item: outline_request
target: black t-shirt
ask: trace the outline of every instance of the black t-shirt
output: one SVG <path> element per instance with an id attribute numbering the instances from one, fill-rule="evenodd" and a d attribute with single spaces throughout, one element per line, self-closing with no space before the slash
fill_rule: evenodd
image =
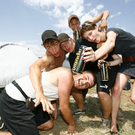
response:
<path id="1" fill-rule="evenodd" d="M 90 47 L 92 47 L 95 52 L 97 49 L 97 43 L 87 41 L 87 40 L 80 38 L 75 42 L 75 53 L 70 53 L 69 56 L 69 61 L 71 69 L 72 69 L 76 56 L 76 54 L 78 51 L 80 46 L 83 45 Z M 94 61 L 96 62 L 90 62 L 86 63 L 84 71 L 89 70 L 93 72 L 94 72 L 94 73 L 99 71 L 99 69 L 97 65 L 97 62 L 99 61 Z M 109 55 L 107 59 L 105 60 L 107 61 L 111 61 L 114 59 Z"/>
<path id="2" fill-rule="evenodd" d="M 109 28 L 106 32 L 106 36 L 109 31 L 115 31 L 113 32 L 117 33 L 116 41 L 115 42 L 115 46 L 112 52 L 110 53 L 115 54 L 120 54 L 124 57 L 135 56 L 135 36 L 132 35 L 132 34 L 125 31 L 121 29 L 117 28 Z"/>

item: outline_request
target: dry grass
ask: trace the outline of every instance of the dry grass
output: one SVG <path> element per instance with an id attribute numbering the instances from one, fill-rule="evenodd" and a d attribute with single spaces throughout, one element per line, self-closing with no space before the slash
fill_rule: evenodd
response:
<path id="1" fill-rule="evenodd" d="M 102 111 L 99 103 L 99 99 L 91 96 L 92 94 L 96 94 L 96 92 L 95 87 L 89 90 L 90 99 L 89 97 L 89 99 L 87 111 L 87 115 L 85 115 L 73 116 L 76 122 L 77 128 L 78 133 L 79 131 L 79 135 L 101 135 L 100 130 L 99 132 L 99 127 L 101 123 Z M 123 90 L 121 98 L 121 102 L 120 109 L 121 111 L 124 116 L 120 118 L 119 116 L 118 120 L 118 124 L 120 129 L 120 134 L 123 135 L 135 135 L 135 105 L 131 102 L 130 98 L 131 90 Z M 54 128 L 49 131 L 40 131 L 40 135 L 64 135 L 68 127 L 68 125 L 64 122 L 60 116 L 59 117 L 54 124 Z M 72 98 L 70 101 L 70 107 L 73 112 L 77 107 L 75 102 Z M 133 82 L 133 80 L 132 79 L 131 82 L 131 86 Z M 110 135 L 110 133 L 109 133 L 105 135 Z"/>

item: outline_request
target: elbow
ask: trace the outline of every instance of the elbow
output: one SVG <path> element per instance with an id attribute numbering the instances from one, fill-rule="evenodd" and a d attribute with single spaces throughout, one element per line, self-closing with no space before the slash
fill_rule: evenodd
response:
<path id="1" fill-rule="evenodd" d="M 107 10 L 105 11 L 108 15 L 109 17 L 110 12 L 111 11 Z"/>
<path id="2" fill-rule="evenodd" d="M 67 114 L 68 110 L 68 107 L 60 106 L 60 110 L 62 114 Z"/>

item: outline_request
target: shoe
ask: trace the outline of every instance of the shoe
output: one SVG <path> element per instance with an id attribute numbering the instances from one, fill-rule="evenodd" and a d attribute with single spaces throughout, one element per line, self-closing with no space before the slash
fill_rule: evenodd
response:
<path id="1" fill-rule="evenodd" d="M 110 119 L 108 119 L 102 118 L 102 123 L 100 127 L 101 128 L 99 128 L 101 133 L 105 134 L 109 132 L 110 132 L 111 127 L 111 123 Z"/>
<path id="2" fill-rule="evenodd" d="M 0 116 L 0 131 L 6 130 L 8 128 L 6 128 L 4 123 L 1 118 Z"/>
<path id="3" fill-rule="evenodd" d="M 86 114 L 86 111 L 84 110 L 79 109 L 75 110 L 72 114 L 73 115 L 82 115 Z"/>

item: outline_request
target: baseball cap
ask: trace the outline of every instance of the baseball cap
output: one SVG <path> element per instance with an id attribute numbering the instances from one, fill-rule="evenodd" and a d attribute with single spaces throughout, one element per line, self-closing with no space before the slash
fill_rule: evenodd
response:
<path id="1" fill-rule="evenodd" d="M 68 25 L 72 19 L 78 19 L 79 20 L 78 16 L 74 14 L 72 14 L 68 19 Z"/>
<path id="2" fill-rule="evenodd" d="M 43 44 L 47 39 L 58 39 L 57 34 L 52 30 L 47 30 L 43 32 L 41 37 L 42 39 Z"/>
<path id="3" fill-rule="evenodd" d="M 65 41 L 69 40 L 70 37 L 65 33 L 62 33 L 58 35 L 58 39 L 60 39 L 60 44 Z"/>

